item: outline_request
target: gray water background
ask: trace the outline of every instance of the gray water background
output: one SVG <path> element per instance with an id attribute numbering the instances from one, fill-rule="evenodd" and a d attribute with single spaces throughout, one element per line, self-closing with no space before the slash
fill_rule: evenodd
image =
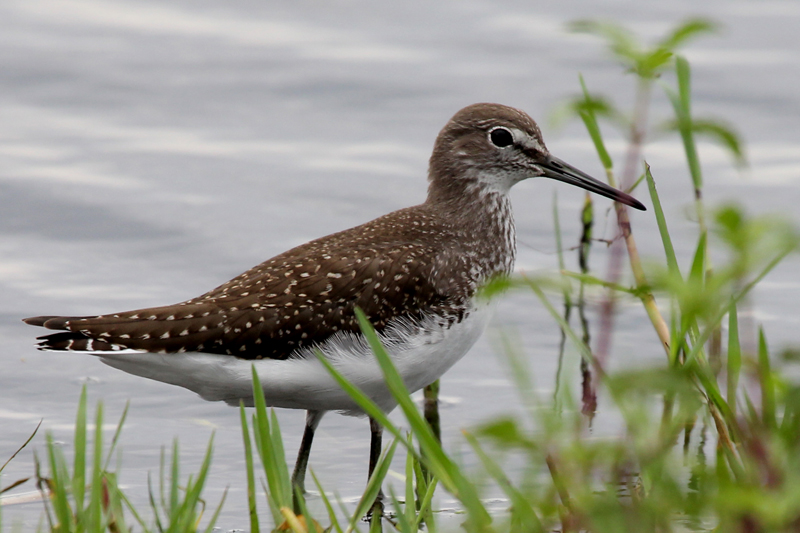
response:
<path id="1" fill-rule="evenodd" d="M 36 331 L 19 320 L 37 314 L 94 314 L 176 302 L 197 295 L 285 249 L 425 199 L 427 159 L 436 134 L 455 111 L 475 101 L 493 101 L 525 109 L 541 123 L 551 152 L 600 178 L 602 171 L 587 135 L 576 122 L 556 130 L 547 119 L 564 98 L 577 93 L 579 72 L 592 90 L 610 95 L 629 109 L 633 80 L 609 59 L 598 39 L 565 32 L 565 23 L 581 17 L 622 21 L 643 35 L 657 36 L 691 14 L 719 20 L 722 32 L 694 43 L 685 53 L 693 65 L 694 114 L 721 117 L 738 127 L 746 140 L 751 170 L 740 174 L 718 147 L 701 144 L 709 206 L 732 200 L 754 213 L 779 213 L 797 221 L 800 202 L 800 2 L 784 2 L 480 1 L 378 3 L 362 0 L 322 2 L 67 0 L 2 0 L 0 10 L 0 462 L 25 440 L 39 420 L 69 452 L 80 386 L 87 384 L 91 404 L 103 400 L 110 431 L 128 401 L 131 407 L 120 445 L 123 451 L 121 483 L 140 507 L 146 507 L 146 472 L 157 473 L 160 448 L 179 438 L 184 472 L 196 471 L 211 432 L 216 432 L 214 461 L 205 496 L 213 504 L 230 487 L 219 527 L 247 529 L 243 456 L 237 410 L 205 402 L 188 391 L 120 373 L 87 356 L 40 353 L 33 348 Z M 544 399 L 553 390 L 559 329 L 532 295 L 503 298 L 490 331 L 442 381 L 444 443 L 472 463 L 459 431 L 519 408 L 496 343 L 501 329 L 519 337 Z M 534 272 L 556 268 L 551 207 L 557 189 L 566 246 L 577 242 L 583 192 L 550 181 L 534 180 L 518 185 L 512 193 L 520 244 L 518 269 Z M 321 423 L 310 464 L 325 486 L 352 504 L 364 488 L 369 430 L 365 421 L 331 414 Z M 647 151 L 683 265 L 688 264 L 696 229 L 691 219 L 690 185 L 679 140 L 673 134 L 654 138 Z M 798 342 L 798 258 L 791 258 L 766 279 L 754 297 L 754 314 L 777 349 Z M 661 363 L 663 355 L 640 305 L 626 301 L 620 310 L 611 366 L 626 367 Z M 662 254 L 652 211 L 631 215 L 641 254 L 660 262 Z M 2 485 L 33 473 L 33 449 L 43 454 L 44 430 L 5 471 Z M 34 529 L 41 515 L 41 502 L 4 507 L 4 523 Z M 302 412 L 280 411 L 288 455 L 295 452 L 304 425 Z M 599 236 L 613 236 L 606 199 L 596 199 Z M 669 105 L 657 90 L 652 117 L 654 124 L 669 117 Z M 625 143 L 607 127 L 610 148 L 620 164 Z M 601 402 L 596 429 L 615 426 Z M 607 260 L 597 246 L 592 268 L 604 275 Z M 576 375 L 577 358 L 571 349 L 565 368 Z M 447 508 L 454 504 L 442 493 L 437 506 Z M 644 187 L 636 195 L 650 205 Z M 31 483 L 14 492 L 33 491 Z"/>

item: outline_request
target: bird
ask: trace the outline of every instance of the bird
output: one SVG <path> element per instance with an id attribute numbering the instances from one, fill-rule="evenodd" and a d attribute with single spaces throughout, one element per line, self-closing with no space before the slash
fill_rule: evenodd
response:
<path id="1" fill-rule="evenodd" d="M 486 327 L 492 306 L 476 296 L 481 286 L 494 277 L 512 274 L 516 252 L 516 236 L 509 191 L 517 182 L 542 177 L 565 182 L 642 211 L 646 207 L 633 197 L 590 176 L 549 153 L 537 123 L 523 111 L 499 104 L 477 103 L 458 110 L 437 136 L 429 162 L 427 198 L 423 203 L 395 211 L 361 225 L 313 240 L 277 255 L 200 296 L 172 305 L 93 316 L 40 316 L 22 319 L 28 324 L 58 331 L 37 338 L 39 350 L 86 352 L 99 357 L 104 363 L 132 374 L 191 389 L 206 400 L 253 405 L 251 366 L 255 366 L 267 406 L 306 410 L 305 428 L 292 476 L 292 484 L 302 491 L 314 434 L 325 412 L 334 411 L 359 417 L 365 414 L 317 359 L 323 357 L 387 413 L 397 406 L 358 323 L 355 309 L 361 309 L 374 328 L 410 392 L 432 384 L 466 354 Z M 381 426 L 370 418 L 371 439 L 369 469 L 371 475 L 381 451 Z"/>

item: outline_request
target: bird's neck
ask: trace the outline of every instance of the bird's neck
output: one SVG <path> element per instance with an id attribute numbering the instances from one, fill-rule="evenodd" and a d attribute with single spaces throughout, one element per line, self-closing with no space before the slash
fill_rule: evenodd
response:
<path id="1" fill-rule="evenodd" d="M 448 185 L 443 191 L 437 187 L 437 183 L 432 180 L 426 203 L 447 218 L 448 222 L 460 236 L 466 253 L 473 254 L 476 263 L 485 278 L 502 273 L 508 274 L 512 271 L 516 253 L 516 236 L 512 208 L 507 189 L 503 190 L 492 186 L 484 180 L 466 179 Z"/>

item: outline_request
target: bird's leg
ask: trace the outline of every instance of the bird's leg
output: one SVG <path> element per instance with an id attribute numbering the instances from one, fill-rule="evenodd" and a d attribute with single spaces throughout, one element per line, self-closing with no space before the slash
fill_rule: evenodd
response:
<path id="1" fill-rule="evenodd" d="M 383 429 L 379 422 L 372 418 L 370 418 L 371 439 L 368 480 L 372 478 L 376 466 L 380 458 L 382 442 L 382 433 Z M 373 516 L 377 515 L 379 518 L 383 516 L 384 508 L 383 503 L 384 495 L 381 487 L 368 516 Z"/>
<path id="2" fill-rule="evenodd" d="M 308 410 L 306 414 L 306 422 L 303 436 L 292 477 L 292 481 L 294 508 L 295 512 L 299 513 L 299 506 L 297 500 L 297 491 L 303 494 L 305 493 L 304 482 L 314 434 L 325 412 L 321 411 Z"/>

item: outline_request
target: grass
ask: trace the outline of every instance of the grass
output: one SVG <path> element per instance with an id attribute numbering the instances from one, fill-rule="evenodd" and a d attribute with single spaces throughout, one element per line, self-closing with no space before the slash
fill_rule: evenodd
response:
<path id="1" fill-rule="evenodd" d="M 171 458 L 168 464 L 163 449 L 157 491 L 150 484 L 150 495 L 152 522 L 143 519 L 117 484 L 117 474 L 109 468 L 128 408 L 124 411 L 108 450 L 103 444 L 103 405 L 98 403 L 92 429 L 87 422 L 86 388 L 84 386 L 79 400 L 74 433 L 72 464 L 66 459 L 60 446 L 55 443 L 51 434 L 47 434 L 45 447 L 48 476 L 40 476 L 40 460 L 36 459 L 36 485 L 41 492 L 48 531 L 62 533 L 126 532 L 134 529 L 128 523 L 134 523 L 144 532 L 173 533 L 191 531 L 211 531 L 224 502 L 225 496 L 212 513 L 205 528 L 198 527 L 206 506 L 201 494 L 211 462 L 213 437 L 209 444 L 199 472 L 181 481 L 178 442 L 173 443 Z M 90 433 L 92 446 L 89 451 Z"/>
<path id="2" fill-rule="evenodd" d="M 715 28 L 709 21 L 691 20 L 679 25 L 650 47 L 640 43 L 623 27 L 608 23 L 579 22 L 572 28 L 604 39 L 613 56 L 634 76 L 637 92 L 630 114 L 619 110 L 610 99 L 591 93 L 582 77 L 579 95 L 564 108 L 584 123 L 610 182 L 631 189 L 646 183 L 663 248 L 662 265 L 646 267 L 638 253 L 632 225 L 625 207 L 616 206 L 621 238 L 612 243 L 606 277 L 593 275 L 589 263 L 594 215 L 590 196 L 579 216 L 584 230 L 578 247 L 581 272 L 567 272 L 561 251 L 557 276 L 521 276 L 492 280 L 480 297 L 492 298 L 508 290 L 525 291 L 541 302 L 563 333 L 562 352 L 568 343 L 581 355 L 583 384 L 579 395 L 558 374 L 554 398 L 537 396 L 531 370 L 513 339 L 505 339 L 505 358 L 526 409 L 524 415 L 497 419 L 463 433 L 481 467 L 468 471 L 443 448 L 434 426 L 435 386 L 426 391 L 424 412 L 416 407 L 370 323 L 359 313 L 360 323 L 409 428 L 399 428 L 364 394 L 320 359 L 366 413 L 382 424 L 391 438 L 357 507 L 348 510 L 331 498 L 312 473 L 326 516 L 312 517 L 301 494 L 293 494 L 278 422 L 258 392 L 252 416 L 240 409 L 245 458 L 250 532 L 262 531 L 257 482 L 261 478 L 273 527 L 300 533 L 311 530 L 359 531 L 439 529 L 432 504 L 435 490 L 445 490 L 460 502 L 466 531 L 549 532 L 800 531 L 800 387 L 785 370 L 798 359 L 790 353 L 781 359 L 770 351 L 764 329 L 751 339 L 739 321 L 753 288 L 787 255 L 797 251 L 800 236 L 793 226 L 774 216 L 752 217 L 735 204 L 709 209 L 704 204 L 702 167 L 696 137 L 707 136 L 726 147 L 735 165 L 746 164 L 743 146 L 735 132 L 721 121 L 696 117 L 691 106 L 691 68 L 676 51 L 690 40 Z M 130 504 L 109 467 L 125 414 L 107 450 L 103 445 L 103 405 L 97 407 L 93 429 L 88 425 L 85 389 L 79 401 L 71 464 L 48 435 L 42 466 L 37 459 L 36 483 L 44 495 L 46 531 L 211 531 L 223 502 L 209 513 L 201 496 L 212 455 L 212 441 L 199 472 L 181 481 L 178 444 L 174 445 L 169 462 L 163 453 L 157 491 L 151 488 L 149 520 Z M 675 114 L 661 128 L 679 134 L 690 179 L 688 189 L 697 219 L 697 239 L 691 257 L 677 256 L 656 184 L 657 172 L 640 157 L 649 133 L 649 104 L 660 87 Z M 663 364 L 637 370 L 610 371 L 617 302 L 624 299 L 640 301 L 664 353 Z M 375 512 L 366 526 L 361 520 L 371 509 L 398 449 L 406 451 L 401 495 L 389 489 L 387 517 Z M 620 127 L 630 141 L 619 180 L 600 123 Z M 599 332 L 592 346 L 585 311 L 587 285 L 603 290 Z M 596 437 L 589 431 L 596 410 L 613 413 L 621 424 L 610 436 Z M 491 514 L 484 503 L 488 480 L 510 503 L 505 513 Z M 522 460 L 525 467 L 512 469 L 503 462 L 507 452 Z M 563 249 L 557 205 L 553 206 L 559 252 Z M 573 307 L 578 309 L 580 330 L 571 327 Z M 626 281 L 625 261 L 629 264 L 630 282 Z"/>

